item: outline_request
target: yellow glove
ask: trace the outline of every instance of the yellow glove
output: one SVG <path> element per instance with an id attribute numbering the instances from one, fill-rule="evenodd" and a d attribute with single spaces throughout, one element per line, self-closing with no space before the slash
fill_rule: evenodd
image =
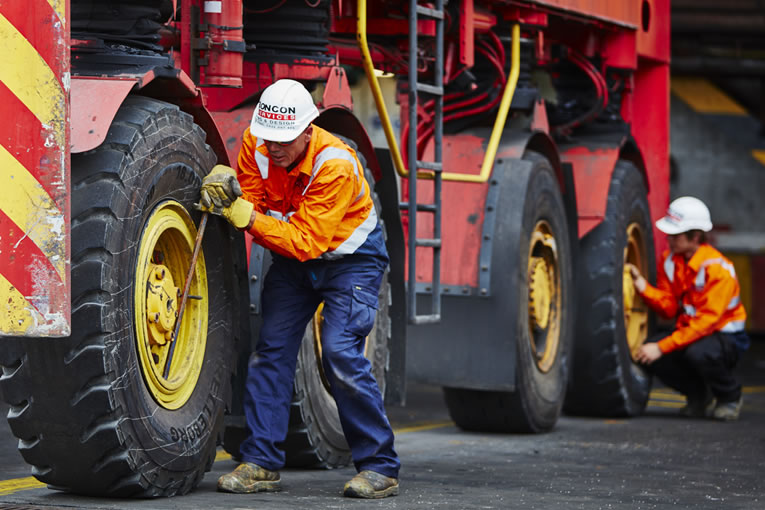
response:
<path id="1" fill-rule="evenodd" d="M 214 208 L 218 209 L 230 206 L 242 193 L 240 186 L 237 179 L 235 170 L 225 165 L 216 165 L 204 179 L 200 192 L 200 205 L 206 209 Z"/>
<path id="2" fill-rule="evenodd" d="M 216 210 L 215 213 L 219 213 L 228 220 L 230 224 L 239 229 L 245 229 L 249 224 L 254 208 L 253 204 L 241 198 L 237 198 L 231 205 L 222 209 L 222 211 Z"/>

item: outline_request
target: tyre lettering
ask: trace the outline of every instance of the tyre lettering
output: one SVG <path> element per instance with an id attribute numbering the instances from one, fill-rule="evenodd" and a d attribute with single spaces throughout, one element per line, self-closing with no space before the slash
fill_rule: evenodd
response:
<path id="1" fill-rule="evenodd" d="M 216 402 L 220 401 L 218 393 L 220 389 L 220 383 L 222 376 L 222 368 L 219 368 L 216 372 L 210 385 L 210 392 L 199 415 L 187 425 L 181 428 L 171 427 L 170 430 L 171 440 L 175 442 L 183 441 L 187 442 L 202 438 L 208 430 L 208 423 L 215 422 L 215 416 Z"/>

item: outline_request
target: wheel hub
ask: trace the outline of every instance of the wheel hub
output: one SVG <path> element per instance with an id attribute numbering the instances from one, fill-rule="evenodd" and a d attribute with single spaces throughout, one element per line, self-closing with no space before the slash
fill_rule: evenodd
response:
<path id="1" fill-rule="evenodd" d="M 552 296 L 552 285 L 547 264 L 543 257 L 532 257 L 529 266 L 529 279 L 530 283 L 529 292 L 529 312 L 532 323 L 541 329 L 545 329 L 548 325 L 550 316 L 550 307 Z"/>
<path id="2" fill-rule="evenodd" d="M 534 355 L 537 367 L 542 372 L 548 372 L 555 363 L 560 340 L 561 300 L 557 244 L 551 227 L 545 220 L 540 220 L 531 234 L 527 267 L 529 339 L 531 351 Z"/>
<path id="3" fill-rule="evenodd" d="M 163 265 L 151 264 L 150 274 L 147 284 L 147 295 L 146 304 L 149 339 L 151 345 L 162 345 L 171 340 L 178 315 L 178 297 L 180 290 L 174 283 L 171 272 Z"/>

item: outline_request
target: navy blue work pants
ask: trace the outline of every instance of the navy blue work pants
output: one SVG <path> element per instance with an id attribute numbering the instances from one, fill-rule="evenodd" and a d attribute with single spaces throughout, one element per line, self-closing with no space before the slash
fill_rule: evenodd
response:
<path id="1" fill-rule="evenodd" d="M 386 264 L 375 256 L 350 255 L 335 261 L 316 260 L 303 262 L 276 256 L 265 280 L 262 298 L 263 324 L 255 355 L 249 366 L 244 401 L 245 416 L 250 436 L 239 446 L 243 461 L 255 463 L 269 470 L 277 470 L 284 466 L 285 455 L 278 445 L 286 439 L 297 356 L 306 327 L 320 303 L 324 302 L 322 330 L 322 358 L 324 370 L 337 406 L 342 427 L 357 470 L 371 470 L 390 477 L 397 477 L 400 463 L 394 448 L 393 432 L 384 410 L 382 396 L 364 353 L 365 338 L 373 328 L 377 305 L 377 297 Z"/>
<path id="2" fill-rule="evenodd" d="M 733 371 L 739 359 L 739 351 L 734 335 L 716 332 L 699 339 L 680 349 L 664 354 L 655 362 L 647 366 L 648 370 L 658 377 L 665 384 L 683 394 L 691 400 L 703 401 L 706 395 L 711 392 L 718 402 L 737 401 L 741 395 L 741 385 L 734 375 Z M 667 336 L 667 332 L 650 337 L 647 342 L 657 342 Z"/>

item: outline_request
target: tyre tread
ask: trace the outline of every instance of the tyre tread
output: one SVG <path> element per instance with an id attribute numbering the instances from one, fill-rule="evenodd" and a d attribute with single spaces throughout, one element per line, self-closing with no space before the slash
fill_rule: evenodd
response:
<path id="1" fill-rule="evenodd" d="M 621 313 L 621 275 L 616 273 L 621 270 L 621 261 L 617 261 L 616 231 L 624 220 L 621 216 L 633 214 L 623 208 L 632 206 L 625 203 L 625 195 L 635 191 L 639 199 L 646 196 L 642 177 L 634 164 L 619 160 L 615 166 L 608 194 L 606 219 L 582 240 L 580 280 L 580 309 L 577 327 L 577 346 L 574 359 L 574 376 L 570 382 L 564 408 L 568 413 L 611 417 L 624 417 L 638 415 L 646 405 L 648 388 L 639 381 L 630 383 L 631 375 L 624 372 L 631 370 L 620 361 L 622 354 L 617 342 L 621 342 L 618 321 Z M 652 259 L 653 243 L 649 240 L 649 264 Z M 627 389 L 628 384 L 633 386 L 632 390 Z"/>

